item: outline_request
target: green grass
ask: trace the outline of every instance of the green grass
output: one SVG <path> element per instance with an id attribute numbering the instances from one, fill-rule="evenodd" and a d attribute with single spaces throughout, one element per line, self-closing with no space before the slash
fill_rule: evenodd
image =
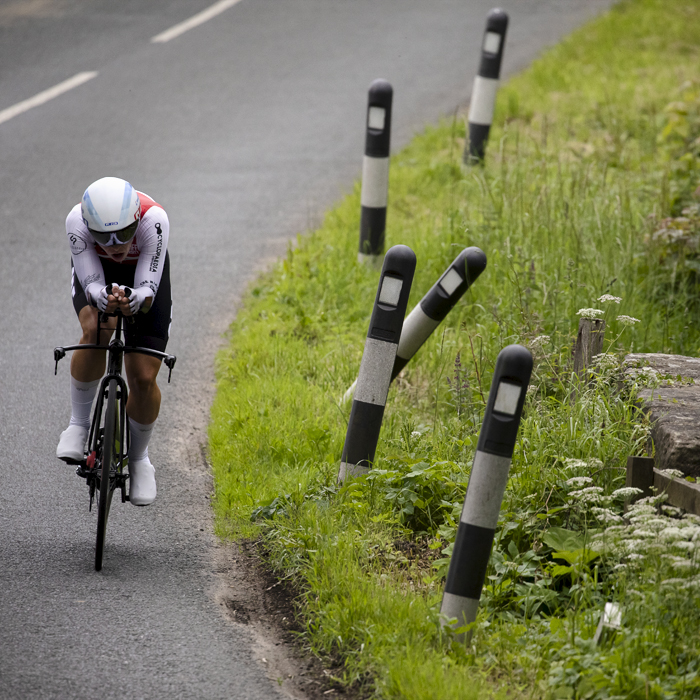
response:
<path id="1" fill-rule="evenodd" d="M 327 214 L 322 227 L 301 237 L 274 271 L 255 282 L 233 326 L 230 347 L 219 357 L 219 387 L 212 414 L 210 445 L 216 480 L 216 511 L 222 535 L 262 539 L 274 568 L 297 583 L 307 646 L 332 664 L 339 680 L 377 698 L 692 698 L 700 696 L 700 591 L 697 586 L 699 523 L 659 503 L 642 504 L 624 517 L 621 495 L 626 456 L 643 452 L 649 430 L 634 403 L 636 385 L 621 382 L 618 359 L 627 352 L 660 351 L 700 355 L 699 244 L 700 122 L 700 3 L 642 0 L 624 3 L 564 41 L 501 89 L 485 168 L 461 168 L 464 131 L 462 121 L 447 121 L 428 129 L 392 159 L 387 240 L 412 246 L 418 261 L 409 307 L 414 306 L 462 247 L 478 245 L 489 257 L 486 271 L 391 387 L 374 470 L 340 490 L 335 484 L 350 407 L 339 400 L 357 374 L 379 275 L 356 263 L 359 223 L 359 187 Z M 438 615 L 444 579 L 495 360 L 501 348 L 515 341 L 532 347 L 535 367 L 474 636 L 468 648 L 455 645 L 440 629 Z M 601 308 L 608 323 L 605 359 L 572 403 L 571 347 L 581 308 Z M 592 638 L 604 602 L 617 601 L 624 611 L 623 630 L 610 643 L 596 648 Z M 621 314 L 641 320 L 631 325 L 617 319 Z M 622 301 L 597 301 L 605 293 Z"/>

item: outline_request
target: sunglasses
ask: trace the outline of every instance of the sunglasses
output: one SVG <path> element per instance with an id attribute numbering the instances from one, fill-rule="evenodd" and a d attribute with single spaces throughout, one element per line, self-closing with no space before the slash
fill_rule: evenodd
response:
<path id="1" fill-rule="evenodd" d="M 139 221 L 134 221 L 133 223 L 124 228 L 117 231 L 103 232 L 96 231 L 88 227 L 90 233 L 98 244 L 105 246 L 120 245 L 128 242 L 134 237 Z"/>

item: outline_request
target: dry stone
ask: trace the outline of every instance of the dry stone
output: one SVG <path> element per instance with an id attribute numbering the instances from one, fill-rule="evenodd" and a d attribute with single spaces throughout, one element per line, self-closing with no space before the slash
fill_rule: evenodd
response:
<path id="1" fill-rule="evenodd" d="M 640 389 L 639 396 L 652 422 L 652 438 L 654 442 L 656 467 L 660 469 L 672 468 L 679 470 L 688 476 L 700 477 L 700 358 L 657 353 L 643 354 L 639 353 L 626 356 L 624 366 L 626 375 L 633 377 L 642 367 L 650 367 L 658 373 L 660 382 L 658 386 Z"/>

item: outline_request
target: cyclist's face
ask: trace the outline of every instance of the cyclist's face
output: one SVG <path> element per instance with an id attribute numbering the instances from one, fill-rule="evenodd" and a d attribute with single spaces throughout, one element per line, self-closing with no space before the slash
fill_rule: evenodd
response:
<path id="1" fill-rule="evenodd" d="M 113 260 L 119 263 L 123 261 L 128 253 L 132 243 L 132 241 L 122 244 L 103 247 L 104 252 Z"/>

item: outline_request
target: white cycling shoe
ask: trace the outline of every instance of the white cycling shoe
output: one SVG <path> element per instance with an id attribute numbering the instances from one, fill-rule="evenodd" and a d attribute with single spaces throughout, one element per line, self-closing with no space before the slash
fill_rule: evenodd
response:
<path id="1" fill-rule="evenodd" d="M 56 453 L 57 458 L 67 462 L 79 462 L 85 458 L 84 450 L 89 431 L 88 429 L 76 424 L 72 424 L 64 431 L 61 434 L 57 448 Z"/>
<path id="2" fill-rule="evenodd" d="M 156 489 L 155 470 L 147 456 L 143 459 L 129 461 L 129 480 L 130 484 L 129 491 L 129 499 L 132 505 L 141 506 L 149 505 L 155 500 L 157 491 Z"/>

